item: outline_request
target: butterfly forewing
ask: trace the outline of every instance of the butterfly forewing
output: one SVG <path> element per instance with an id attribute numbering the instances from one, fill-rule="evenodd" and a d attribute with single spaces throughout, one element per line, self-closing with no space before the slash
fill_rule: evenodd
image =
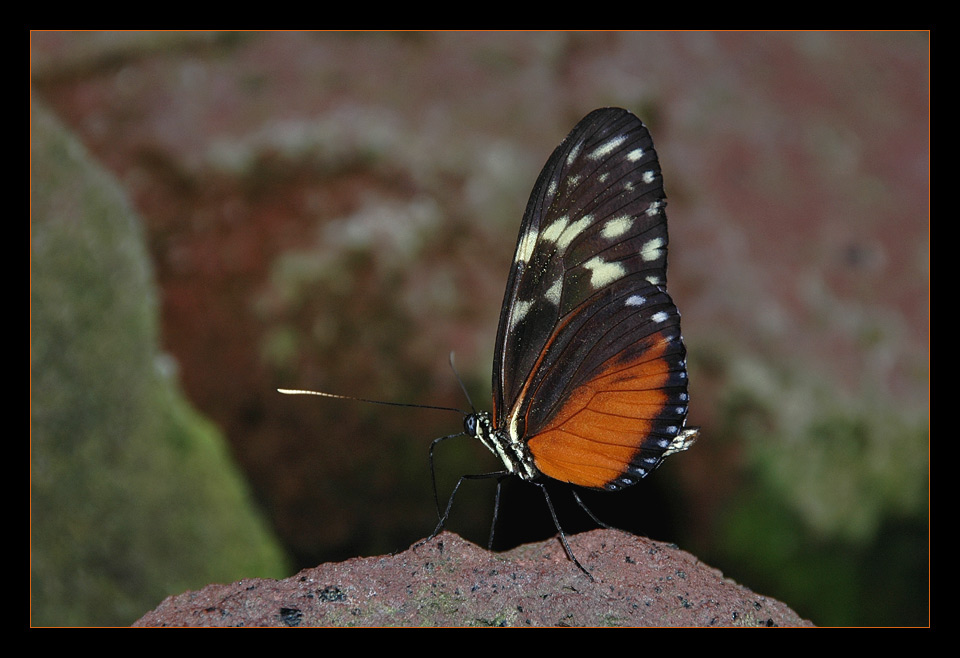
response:
<path id="1" fill-rule="evenodd" d="M 654 469 L 683 426 L 687 407 L 685 353 L 679 331 L 679 314 L 665 290 L 667 236 L 664 195 L 659 164 L 648 131 L 638 119 L 625 110 L 610 108 L 594 111 L 582 120 L 550 157 L 535 186 L 525 212 L 500 319 L 494 367 L 494 418 L 496 427 L 515 441 L 525 441 L 539 471 L 550 477 L 585 486 L 612 489 L 630 484 Z"/>

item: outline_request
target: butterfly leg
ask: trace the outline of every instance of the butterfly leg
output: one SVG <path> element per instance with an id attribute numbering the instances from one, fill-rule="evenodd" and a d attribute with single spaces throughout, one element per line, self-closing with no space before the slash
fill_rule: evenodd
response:
<path id="1" fill-rule="evenodd" d="M 562 544 L 568 557 L 581 571 L 589 577 L 592 582 L 594 578 L 577 559 L 567 541 L 565 533 L 560 525 L 550 497 L 547 491 L 546 486 L 542 483 L 534 482 L 540 488 L 543 493 L 551 516 L 557 530 Z"/>
<path id="2" fill-rule="evenodd" d="M 488 550 L 492 550 L 495 530 L 498 517 L 502 482 L 510 475 L 506 473 L 498 477 L 495 498 L 495 502 L 493 516 L 488 543 Z"/>
<path id="3" fill-rule="evenodd" d="M 465 475 L 460 478 L 454 488 L 449 498 L 445 509 L 439 520 L 439 523 L 431 535 L 421 542 L 421 544 L 434 538 L 442 531 L 450 514 L 455 496 L 460 487 L 465 480 L 478 480 L 483 479 L 498 478 L 497 498 L 499 499 L 499 489 L 500 481 L 510 474 L 505 471 L 497 471 L 488 473 L 469 475 Z"/>
<path id="4" fill-rule="evenodd" d="M 434 462 L 434 451 L 436 446 L 441 442 L 448 439 L 456 437 L 463 436 L 462 432 L 453 434 L 437 438 L 432 441 L 428 453 L 428 459 L 430 468 L 433 492 L 438 519 L 441 518 L 440 505 L 439 500 Z M 439 529 L 431 537 L 431 538 L 439 532 Z M 449 513 L 449 505 L 447 510 Z M 442 522 L 440 528 L 442 530 Z"/>
<path id="5" fill-rule="evenodd" d="M 601 527 L 606 529 L 621 530 L 600 520 L 585 504 L 581 499 L 575 490 L 571 487 L 571 492 L 575 500 L 578 504 L 587 514 L 591 519 Z"/>

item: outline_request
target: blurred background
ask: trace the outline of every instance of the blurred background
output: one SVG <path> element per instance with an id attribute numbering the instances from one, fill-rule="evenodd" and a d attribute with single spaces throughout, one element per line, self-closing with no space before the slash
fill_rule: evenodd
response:
<path id="1" fill-rule="evenodd" d="M 780 599 L 818 625 L 923 625 L 928 619 L 929 219 L 929 34 L 921 32 L 536 32 L 243 32 L 34 32 L 31 36 L 32 114 L 32 620 L 34 624 L 130 624 L 170 594 L 247 577 L 284 577 L 321 562 L 402 550 L 432 532 L 436 519 L 426 451 L 432 439 L 461 430 L 460 414 L 279 394 L 276 387 L 307 388 L 391 401 L 469 408 L 447 361 L 451 351 L 477 409 L 489 409 L 493 344 L 505 283 L 527 197 L 547 156 L 582 116 L 602 105 L 628 107 L 650 127 L 664 173 L 670 225 L 670 292 L 682 313 L 691 384 L 690 423 L 704 428 L 698 444 L 625 493 L 586 496 L 593 512 L 613 525 L 678 545 L 756 592 Z M 501 550 L 556 534 L 538 490 L 517 481 L 505 487 L 494 548 Z M 467 482 L 458 496 L 448 529 L 485 546 L 493 507 L 493 482 Z M 437 450 L 436 467 L 443 499 L 460 475 L 495 470 L 498 464 L 476 441 L 448 440 Z M 552 495 L 568 534 L 593 528 L 559 486 Z"/>

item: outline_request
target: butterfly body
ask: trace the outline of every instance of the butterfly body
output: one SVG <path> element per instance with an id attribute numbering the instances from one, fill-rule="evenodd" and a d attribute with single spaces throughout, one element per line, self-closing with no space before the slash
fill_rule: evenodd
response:
<path id="1" fill-rule="evenodd" d="M 686 449 L 696 439 L 697 429 L 685 427 L 688 402 L 685 354 L 676 307 L 666 291 L 666 205 L 659 162 L 649 134 L 642 122 L 626 110 L 604 107 L 585 116 L 553 153 L 536 182 L 523 218 L 500 317 L 493 370 L 494 412 L 476 412 L 467 416 L 464 429 L 499 457 L 507 472 L 530 482 L 545 477 L 589 488 L 614 491 L 633 484 L 653 471 L 667 455 Z"/>

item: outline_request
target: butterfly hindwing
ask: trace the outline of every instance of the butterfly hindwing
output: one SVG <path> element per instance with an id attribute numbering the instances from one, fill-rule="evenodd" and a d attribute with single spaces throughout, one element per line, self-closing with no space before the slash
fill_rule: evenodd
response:
<path id="1" fill-rule="evenodd" d="M 659 164 L 648 131 L 637 118 L 625 110 L 610 108 L 594 111 L 582 120 L 550 157 L 534 188 L 523 219 L 500 320 L 494 366 L 494 416 L 496 427 L 515 441 L 525 440 L 539 471 L 550 477 L 585 486 L 611 489 L 630 484 L 655 468 L 684 425 L 687 404 L 685 358 L 676 308 L 665 291 L 667 234 L 664 195 Z"/>

